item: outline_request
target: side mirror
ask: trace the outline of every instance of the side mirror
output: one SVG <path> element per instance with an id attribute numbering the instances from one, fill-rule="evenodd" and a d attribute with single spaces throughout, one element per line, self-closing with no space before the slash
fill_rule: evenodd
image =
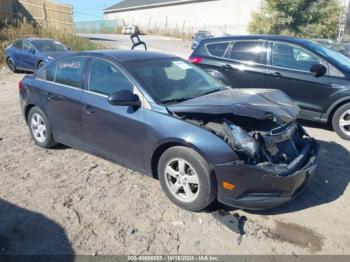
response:
<path id="1" fill-rule="evenodd" d="M 29 50 L 28 48 L 28 52 L 33 53 L 31 54 L 35 54 L 35 52 L 36 52 L 34 48 L 30 48 Z"/>
<path id="2" fill-rule="evenodd" d="M 128 90 L 123 90 L 112 93 L 108 98 L 108 102 L 113 105 L 123 106 L 127 106 L 140 107 L 142 103 L 141 102 L 140 98 L 135 94 Z"/>
<path id="3" fill-rule="evenodd" d="M 320 64 L 315 64 L 310 68 L 310 72 L 314 74 L 316 76 L 314 77 L 319 77 L 323 76 L 327 73 L 327 69 L 324 65 Z"/>

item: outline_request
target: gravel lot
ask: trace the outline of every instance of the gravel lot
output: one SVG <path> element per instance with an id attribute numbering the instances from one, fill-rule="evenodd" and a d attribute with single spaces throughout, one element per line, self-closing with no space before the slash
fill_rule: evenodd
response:
<path id="1" fill-rule="evenodd" d="M 34 145 L 20 111 L 17 84 L 24 74 L 12 74 L 6 69 L 0 69 L 0 222 L 0 254 L 178 254 L 350 254 L 349 218 L 350 214 L 350 190 L 349 186 L 350 174 L 350 143 L 342 140 L 323 126 L 307 127 L 307 130 L 320 142 L 320 167 L 310 186 L 303 195 L 287 205 L 269 212 L 255 213 L 230 209 L 231 214 L 237 213 L 247 218 L 244 227 L 245 234 L 241 237 L 215 220 L 210 212 L 192 213 L 179 209 L 168 200 L 162 192 L 158 181 L 122 167 L 77 150 L 61 146 L 48 150 L 42 149 Z M 215 205 L 214 210 L 222 207 Z"/>

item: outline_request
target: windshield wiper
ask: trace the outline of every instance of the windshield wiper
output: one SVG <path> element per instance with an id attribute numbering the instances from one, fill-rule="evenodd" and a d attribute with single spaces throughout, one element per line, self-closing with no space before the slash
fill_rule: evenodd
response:
<path id="1" fill-rule="evenodd" d="M 174 98 L 176 99 L 171 99 L 162 101 L 163 104 L 176 103 L 178 103 L 186 101 L 192 98 Z"/>
<path id="2" fill-rule="evenodd" d="M 207 92 L 200 95 L 199 97 L 202 96 L 208 95 L 214 93 L 224 90 L 225 89 L 215 89 L 217 90 L 212 90 Z"/>

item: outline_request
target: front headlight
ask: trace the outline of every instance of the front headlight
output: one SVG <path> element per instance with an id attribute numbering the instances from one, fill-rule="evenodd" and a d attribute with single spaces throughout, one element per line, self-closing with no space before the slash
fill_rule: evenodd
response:
<path id="1" fill-rule="evenodd" d="M 246 156 L 250 158 L 254 158 L 259 149 L 259 145 L 257 141 L 244 130 L 240 127 L 233 124 L 229 124 L 225 123 L 225 133 L 229 136 L 230 140 L 230 144 L 237 150 L 243 152 Z"/>
<path id="2" fill-rule="evenodd" d="M 54 58 L 55 57 L 49 56 L 48 55 L 48 60 L 53 60 Z"/>

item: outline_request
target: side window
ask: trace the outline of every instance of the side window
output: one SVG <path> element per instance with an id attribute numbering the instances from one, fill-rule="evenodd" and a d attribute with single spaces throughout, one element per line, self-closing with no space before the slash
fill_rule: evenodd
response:
<path id="1" fill-rule="evenodd" d="M 109 95 L 117 91 L 122 90 L 128 90 L 133 91 L 133 85 L 126 77 L 116 66 L 111 63 L 104 60 L 98 59 L 94 59 L 91 64 L 88 88 L 90 90 L 102 94 Z"/>
<path id="2" fill-rule="evenodd" d="M 224 42 L 222 43 L 215 43 L 207 44 L 206 47 L 210 55 L 218 57 L 223 57 L 229 45 L 229 42 Z"/>
<path id="3" fill-rule="evenodd" d="M 263 56 L 266 55 L 266 50 L 264 47 L 264 42 L 262 41 L 238 41 L 233 43 L 230 51 L 227 57 L 230 59 L 236 60 L 244 62 L 257 63 L 259 64 L 262 63 Z"/>
<path id="4" fill-rule="evenodd" d="M 23 41 L 21 40 L 17 40 L 14 45 L 17 49 L 22 49 L 23 47 Z"/>
<path id="5" fill-rule="evenodd" d="M 274 43 L 272 48 L 271 61 L 272 66 L 276 66 L 285 68 L 310 72 L 310 68 L 315 64 L 320 64 L 321 62 L 317 56 L 313 55 L 302 48 L 297 46 L 291 45 L 284 43 Z"/>
<path id="6" fill-rule="evenodd" d="M 55 76 L 54 78 L 54 82 L 74 87 L 80 87 L 81 78 L 83 69 L 86 62 L 86 58 L 82 57 L 74 57 L 76 58 L 71 58 L 59 61 L 56 63 L 55 74 L 53 72 L 53 67 L 51 70 L 51 65 L 48 69 L 46 77 L 46 80 L 51 81 L 53 75 Z"/>
<path id="7" fill-rule="evenodd" d="M 31 44 L 27 41 L 23 41 L 23 49 L 24 51 L 28 51 L 32 48 Z"/>

